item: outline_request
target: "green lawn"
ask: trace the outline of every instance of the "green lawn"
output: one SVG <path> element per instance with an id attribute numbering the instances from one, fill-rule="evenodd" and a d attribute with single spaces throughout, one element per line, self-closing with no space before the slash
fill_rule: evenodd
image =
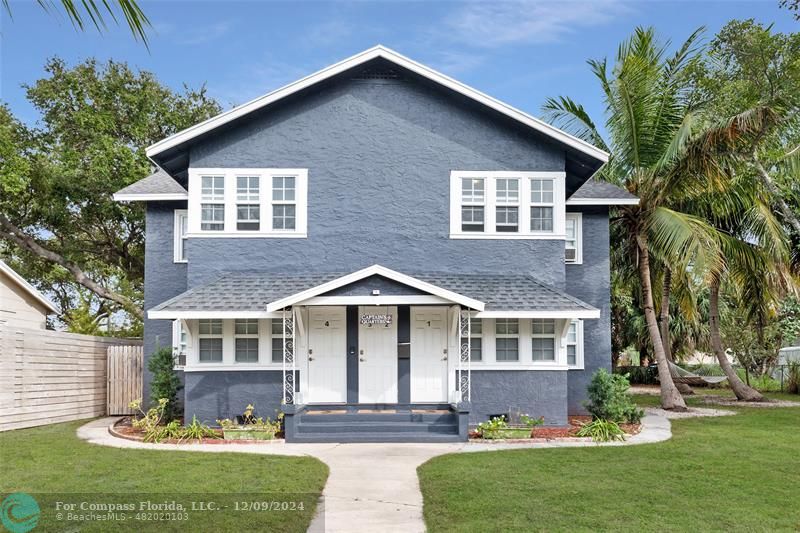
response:
<path id="1" fill-rule="evenodd" d="M 150 501 L 176 500 L 188 503 L 199 499 L 222 502 L 230 507 L 221 511 L 190 512 L 189 521 L 168 521 L 127 524 L 131 530 L 186 531 L 256 531 L 305 531 L 313 516 L 317 501 L 328 475 L 328 467 L 316 459 L 231 453 L 206 453 L 117 449 L 87 444 L 76 437 L 76 430 L 84 421 L 0 433 L 0 497 L 12 492 L 26 492 L 35 495 L 43 511 L 37 530 L 64 530 L 64 523 L 59 528 L 52 522 L 54 509 L 49 508 L 53 501 L 71 493 L 94 493 L 88 497 L 63 497 L 70 501 L 138 501 L 142 498 L 124 496 L 129 493 L 147 494 Z M 302 502 L 303 510 L 235 511 L 234 501 L 277 500 Z M 88 528 L 84 521 L 81 531 L 117 531 L 119 524 L 96 522 Z M 179 496 L 192 493 L 199 496 Z M 156 518 L 145 515 L 139 518 Z"/>
<path id="2" fill-rule="evenodd" d="M 712 530 L 761 531 L 800 531 L 800 408 L 742 408 L 735 416 L 673 421 L 673 439 L 664 443 L 625 447 L 521 450 L 450 455 L 435 458 L 419 468 L 426 522 L 430 531 L 549 530 L 707 531 Z M 643 405 L 657 403 L 657 398 L 641 398 Z"/>

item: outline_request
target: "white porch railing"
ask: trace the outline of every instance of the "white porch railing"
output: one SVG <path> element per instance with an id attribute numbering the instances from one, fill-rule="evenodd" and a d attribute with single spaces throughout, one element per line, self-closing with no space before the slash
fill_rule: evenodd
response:
<path id="1" fill-rule="evenodd" d="M 282 320 L 283 324 L 283 363 L 282 367 L 283 379 L 283 403 L 287 405 L 295 403 L 296 384 L 295 343 L 295 330 L 294 309 L 283 310 Z"/>
<path id="2" fill-rule="evenodd" d="M 461 309 L 459 321 L 459 334 L 460 354 L 457 371 L 457 378 L 461 401 L 471 401 L 471 312 L 467 309 Z"/>

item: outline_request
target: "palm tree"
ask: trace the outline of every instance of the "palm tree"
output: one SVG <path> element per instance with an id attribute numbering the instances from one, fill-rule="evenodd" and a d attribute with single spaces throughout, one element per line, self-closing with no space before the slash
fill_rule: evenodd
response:
<path id="1" fill-rule="evenodd" d="M 69 20 L 80 30 L 84 30 L 88 22 L 95 26 L 99 31 L 106 28 L 104 12 L 116 23 L 117 17 L 111 4 L 116 3 L 134 36 L 137 40 L 141 39 L 146 46 L 148 42 L 144 27 L 150 26 L 149 20 L 135 0 L 36 0 L 40 7 L 49 12 L 56 8 L 56 3 L 60 3 Z M 11 14 L 10 0 L 1 0 L 6 13 Z"/>
<path id="2" fill-rule="evenodd" d="M 698 115 L 689 100 L 685 73 L 698 54 L 697 41 L 702 31 L 698 29 L 670 56 L 666 55 L 669 43 L 659 43 L 652 28 L 637 28 L 631 38 L 620 45 L 614 67 L 610 71 L 606 60 L 588 62 L 601 87 L 605 104 L 605 127 L 609 139 L 608 143 L 583 107 L 567 97 L 549 98 L 543 106 L 547 119 L 611 153 L 610 161 L 600 172 L 599 177 L 623 187 L 640 198 L 639 206 L 621 206 L 612 221 L 622 238 L 626 258 L 635 267 L 641 291 L 641 302 L 649 336 L 658 365 L 662 407 L 666 409 L 686 409 L 685 402 L 673 382 L 656 315 L 653 296 L 652 261 L 683 266 L 691 263 L 700 269 L 720 263 L 714 228 L 700 218 L 675 209 L 688 199 L 711 189 L 722 190 L 726 181 L 725 170 L 713 155 L 716 148 L 712 138 L 708 138 Z"/>

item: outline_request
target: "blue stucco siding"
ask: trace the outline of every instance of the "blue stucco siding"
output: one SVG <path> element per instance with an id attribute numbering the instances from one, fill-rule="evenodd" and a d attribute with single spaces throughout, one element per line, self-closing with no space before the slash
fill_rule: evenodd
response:
<path id="1" fill-rule="evenodd" d="M 241 415 L 247 405 L 252 404 L 256 408 L 255 415 L 276 420 L 282 401 L 282 372 L 278 370 L 267 370 L 265 371 L 225 371 L 185 372 L 185 402 L 184 415 L 186 420 L 191 420 L 194 415 L 202 422 L 213 426 L 217 426 L 216 419 L 231 418 Z"/>
<path id="2" fill-rule="evenodd" d="M 583 261 L 581 265 L 566 265 L 566 289 L 572 295 L 592 305 L 600 310 L 600 319 L 584 320 L 584 370 L 569 370 L 569 412 L 577 414 L 586 412 L 582 404 L 586 398 L 586 389 L 593 372 L 600 368 L 611 369 L 610 273 L 609 215 L 607 207 L 588 207 L 582 209 L 583 239 Z"/>
<path id="3" fill-rule="evenodd" d="M 144 307 L 145 311 L 166 300 L 182 293 L 187 289 L 187 264 L 174 262 L 174 209 L 186 209 L 186 202 L 149 202 L 146 208 L 145 269 Z M 143 400 L 148 402 L 150 398 L 150 374 L 147 368 L 147 362 L 157 346 L 172 346 L 172 322 L 164 320 L 152 320 L 145 318 L 144 323 L 144 381 Z"/>
<path id="4" fill-rule="evenodd" d="M 194 146 L 191 151 L 191 167 L 308 168 L 308 239 L 256 239 L 194 238 L 190 240 L 189 287 L 208 281 L 226 270 L 252 269 L 298 271 L 351 271 L 377 263 L 400 271 L 529 272 L 548 284 L 564 287 L 563 242 L 542 240 L 455 240 L 449 238 L 449 178 L 451 170 L 565 170 L 565 153 L 542 139 L 522 132 L 423 85 L 402 81 L 377 83 L 347 82 L 323 90 Z"/>
<path id="5" fill-rule="evenodd" d="M 565 399 L 567 392 L 567 371 L 511 370 L 472 370 L 471 375 L 471 401 L 470 424 L 476 424 L 485 421 L 494 415 L 507 414 L 516 409 L 534 418 L 544 417 L 544 424 L 550 426 L 565 426 L 568 422 L 568 411 Z"/>

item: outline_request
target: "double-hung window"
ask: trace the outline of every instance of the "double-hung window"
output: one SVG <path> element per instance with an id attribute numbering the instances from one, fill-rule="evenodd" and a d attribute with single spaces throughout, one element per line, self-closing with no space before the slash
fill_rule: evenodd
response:
<path id="1" fill-rule="evenodd" d="M 565 259 L 566 263 L 575 264 L 582 264 L 582 218 L 581 213 L 566 213 L 566 220 Z"/>
<path id="2" fill-rule="evenodd" d="M 497 178 L 495 181 L 496 203 L 495 214 L 495 225 L 497 233 L 515 233 L 519 231 L 519 179 L 513 178 Z"/>
<path id="3" fill-rule="evenodd" d="M 295 230 L 296 226 L 297 207 L 296 202 L 296 178 L 292 176 L 274 176 L 272 179 L 272 215 L 273 229 L 278 231 L 289 230 Z"/>
<path id="4" fill-rule="evenodd" d="M 201 363 L 208 362 L 222 362 L 223 358 L 223 341 L 222 320 L 218 319 L 201 319 L 198 326 L 199 340 L 199 360 Z"/>
<path id="5" fill-rule="evenodd" d="M 260 178 L 257 176 L 237 176 L 236 180 L 237 186 L 236 196 L 237 230 L 242 231 L 260 231 Z"/>
<path id="6" fill-rule="evenodd" d="M 495 322 L 495 329 L 496 361 L 500 362 L 513 361 L 519 361 L 519 323 L 518 319 L 510 319 L 498 318 Z"/>
<path id="7" fill-rule="evenodd" d="M 570 367 L 579 368 L 583 368 L 583 354 L 582 331 L 583 322 L 580 320 L 572 320 L 567 331 L 566 345 L 567 365 Z"/>
<path id="8" fill-rule="evenodd" d="M 258 355 L 259 350 L 258 337 L 258 319 L 236 319 L 234 323 L 235 363 L 258 363 L 259 358 Z"/>
<path id="9" fill-rule="evenodd" d="M 465 232 L 483 232 L 485 227 L 485 178 L 461 178 L 461 229 Z"/>
<path id="10" fill-rule="evenodd" d="M 271 359 L 273 363 L 282 363 L 284 355 L 283 336 L 283 319 L 271 319 Z"/>
<path id="11" fill-rule="evenodd" d="M 530 201 L 530 228 L 532 232 L 552 232 L 554 229 L 554 210 L 555 204 L 554 183 L 554 179 L 548 179 L 532 178 L 530 181 L 531 196 Z"/>
<path id="12" fill-rule="evenodd" d="M 470 361 L 482 361 L 482 319 L 472 317 L 470 320 Z M 467 338 L 461 338 L 461 345 L 465 346 L 467 342 Z"/>
<path id="13" fill-rule="evenodd" d="M 186 250 L 186 246 L 188 238 L 188 220 L 187 209 L 174 210 L 174 262 L 179 263 L 187 262 Z"/>
<path id="14" fill-rule="evenodd" d="M 225 227 L 225 180 L 224 176 L 201 176 L 201 230 L 206 231 L 224 231 Z"/>
<path id="15" fill-rule="evenodd" d="M 555 348 L 556 344 L 555 327 L 555 321 L 550 319 L 532 319 L 532 358 L 533 362 L 555 362 L 556 358 L 556 352 Z"/>

